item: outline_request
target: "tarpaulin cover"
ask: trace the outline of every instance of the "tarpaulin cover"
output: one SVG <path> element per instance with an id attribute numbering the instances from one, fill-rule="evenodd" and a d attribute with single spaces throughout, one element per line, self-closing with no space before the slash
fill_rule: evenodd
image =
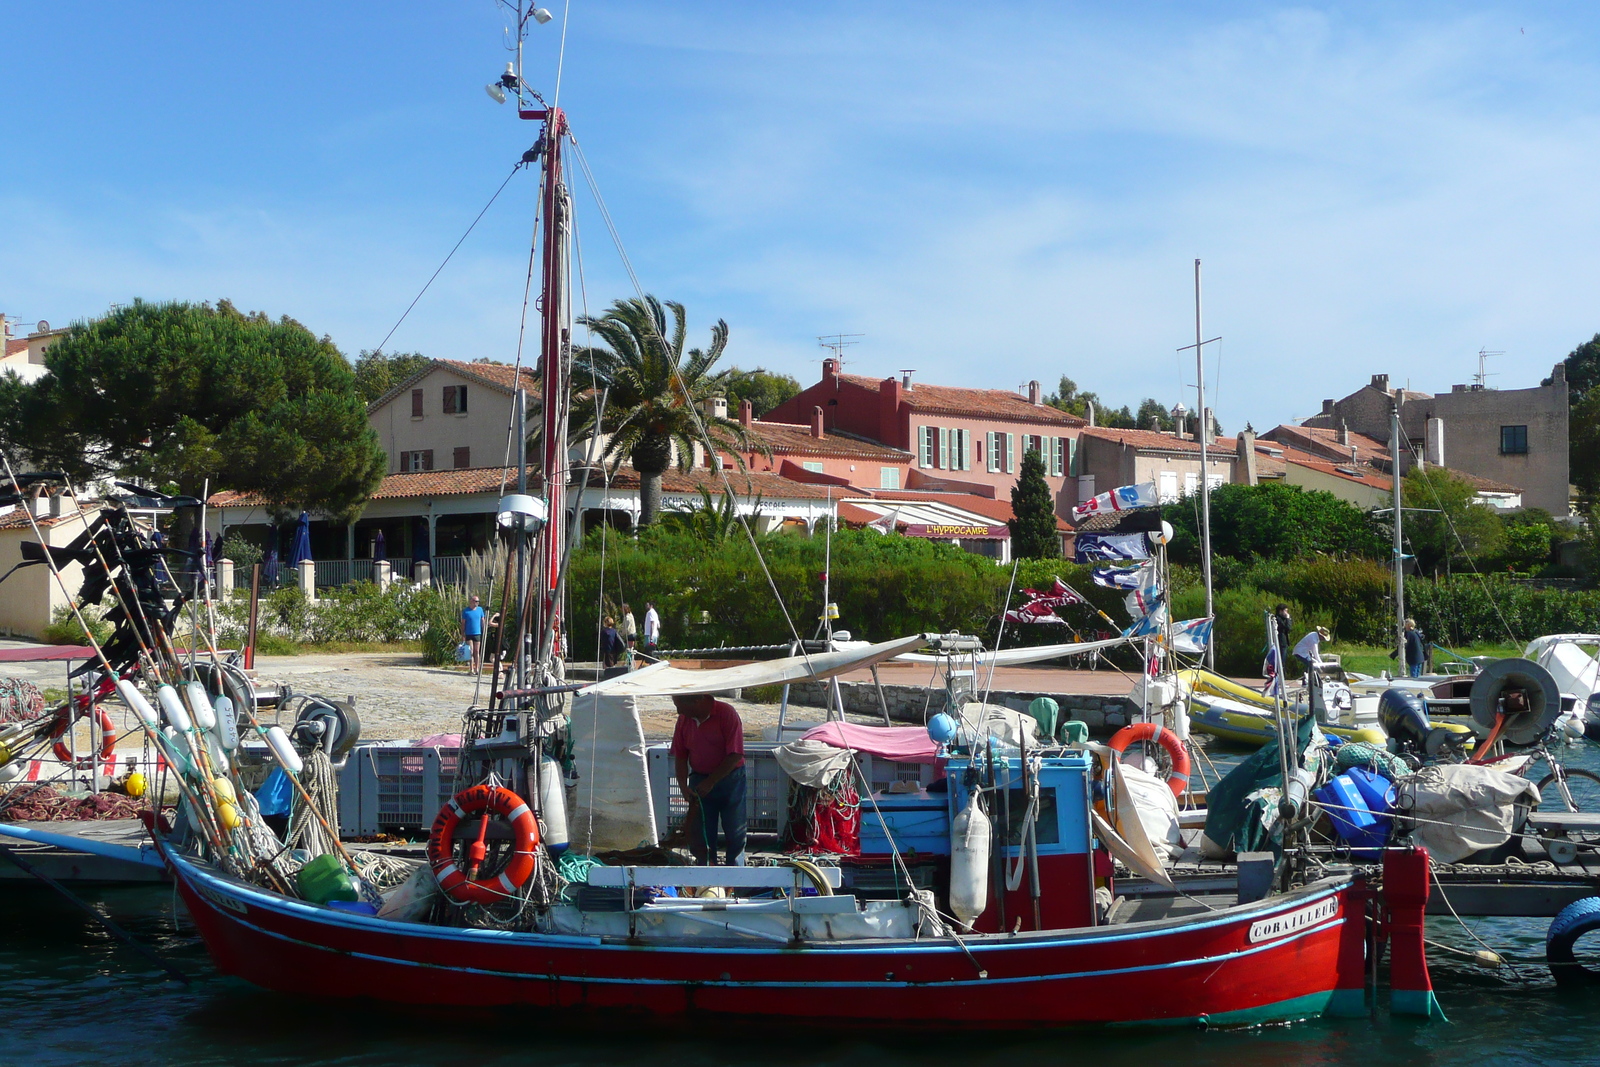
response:
<path id="1" fill-rule="evenodd" d="M 981 653 L 976 658 L 979 667 L 1016 665 L 1056 658 L 1063 656 L 1093 652 L 1112 647 L 1131 643 L 1127 637 L 1120 636 L 1103 640 L 1047 645 Z M 938 664 L 946 662 L 948 657 L 942 655 L 915 653 L 904 653 L 895 657 L 895 662 Z M 969 662 L 967 655 L 960 655 L 961 663 Z"/>
<path id="2" fill-rule="evenodd" d="M 599 682 L 582 690 L 580 694 L 667 696 L 721 693 L 734 689 L 788 684 L 828 678 L 889 659 L 927 643 L 927 635 L 917 635 L 858 648 L 777 659 L 712 670 L 694 670 L 674 667 L 664 662 Z"/>
<path id="3" fill-rule="evenodd" d="M 802 741 L 820 741 L 841 749 L 850 749 L 893 761 L 934 765 L 938 748 L 924 727 L 880 727 L 837 722 L 827 722 L 809 730 L 801 737 Z"/>
<path id="4" fill-rule="evenodd" d="M 1436 863 L 1455 863 L 1483 849 L 1494 849 L 1508 840 L 1515 828 L 1515 809 L 1518 802 L 1532 806 L 1540 803 L 1540 792 L 1532 781 L 1491 767 L 1467 765 L 1435 765 L 1396 782 L 1400 809 L 1418 821 L 1410 836 L 1411 843 L 1427 848 Z"/>
<path id="5" fill-rule="evenodd" d="M 630 695 L 583 693 L 578 693 L 573 701 L 569 733 L 578 780 L 568 831 L 573 848 L 585 851 L 624 850 L 657 843 L 657 830 L 647 768 L 645 741 L 636 698 Z"/>

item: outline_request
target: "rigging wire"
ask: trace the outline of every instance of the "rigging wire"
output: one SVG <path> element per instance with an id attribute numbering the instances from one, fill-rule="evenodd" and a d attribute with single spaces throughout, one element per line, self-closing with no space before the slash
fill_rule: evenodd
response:
<path id="1" fill-rule="evenodd" d="M 396 332 L 454 255 L 497 199 L 500 194 L 524 164 L 519 159 L 505 179 L 490 198 L 427 281 L 374 351 L 380 352 Z"/>
<path id="2" fill-rule="evenodd" d="M 637 295 L 642 302 L 646 296 L 585 156 L 576 138 L 572 136 L 570 140 L 577 160 Z M 747 515 L 738 517 L 753 549 L 794 641 L 801 648 L 801 656 L 810 667 L 810 656 L 750 526 Z M 717 455 L 717 450 L 710 437 L 700 413 L 692 402 L 686 402 L 685 406 L 711 456 Z M 716 464 L 715 468 L 730 499 L 735 496 L 725 465 Z M 678 368 L 674 367 L 673 374 L 686 401 L 690 401 L 690 394 Z M 656 338 L 665 352 L 671 350 L 658 331 Z M 831 512 L 827 520 L 830 524 L 834 521 Z"/>

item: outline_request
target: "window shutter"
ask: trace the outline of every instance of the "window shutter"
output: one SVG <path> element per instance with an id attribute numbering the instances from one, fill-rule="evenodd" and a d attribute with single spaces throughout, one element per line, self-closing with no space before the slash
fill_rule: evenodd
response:
<path id="1" fill-rule="evenodd" d="M 961 447 L 962 461 L 962 469 L 969 472 L 972 468 L 972 453 L 973 449 L 971 431 L 964 428 L 961 432 L 962 443 Z"/>
<path id="2" fill-rule="evenodd" d="M 1016 435 L 1008 432 L 1005 436 L 1005 473 L 1014 473 L 1015 469 L 1015 451 Z"/>
<path id="3" fill-rule="evenodd" d="M 412 389 L 412 417 L 422 417 L 424 414 L 424 391 L 421 389 Z"/>
<path id="4" fill-rule="evenodd" d="M 429 471 L 434 470 L 434 450 L 430 449 L 422 450 L 422 470 Z"/>
<path id="5" fill-rule="evenodd" d="M 442 394 L 442 412 L 446 414 L 455 414 L 456 390 L 454 386 L 444 386 Z"/>
<path id="6" fill-rule="evenodd" d="M 950 439 L 950 432 L 948 428 L 940 427 L 937 431 L 937 469 L 948 469 L 949 463 Z"/>
<path id="7" fill-rule="evenodd" d="M 992 473 L 999 471 L 1001 460 L 998 447 L 998 433 L 990 430 L 986 435 L 986 462 L 987 470 Z"/>
<path id="8" fill-rule="evenodd" d="M 454 448 L 453 457 L 453 464 L 455 469 L 470 468 L 470 446 L 463 446 Z"/>
<path id="9" fill-rule="evenodd" d="M 929 428 L 920 425 L 917 429 L 918 451 L 918 462 L 920 467 L 925 468 L 931 467 Z"/>
<path id="10" fill-rule="evenodd" d="M 1063 472 L 1063 458 L 1065 450 L 1065 438 L 1055 437 L 1053 441 L 1053 452 L 1051 460 L 1050 471 L 1053 476 L 1061 476 Z"/>

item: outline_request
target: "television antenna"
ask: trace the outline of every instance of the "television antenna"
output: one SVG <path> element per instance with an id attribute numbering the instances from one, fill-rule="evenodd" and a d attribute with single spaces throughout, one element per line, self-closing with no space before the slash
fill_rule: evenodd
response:
<path id="1" fill-rule="evenodd" d="M 861 333 L 838 333 L 838 334 L 818 336 L 819 347 L 831 350 L 840 366 L 844 366 L 844 349 L 862 343 L 856 339 L 866 336 Z"/>
<path id="2" fill-rule="evenodd" d="M 1481 390 L 1487 388 L 1486 379 L 1490 376 L 1498 376 L 1498 372 L 1486 372 L 1486 358 L 1503 356 L 1505 351 L 1492 351 L 1481 348 L 1478 354 L 1478 370 L 1475 376 L 1476 387 Z"/>

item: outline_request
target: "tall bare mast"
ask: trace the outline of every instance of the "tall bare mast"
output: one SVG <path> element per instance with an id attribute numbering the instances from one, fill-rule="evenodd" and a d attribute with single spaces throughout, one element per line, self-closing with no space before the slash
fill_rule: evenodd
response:
<path id="1" fill-rule="evenodd" d="M 1205 615 L 1214 619 L 1211 534 L 1210 530 L 1208 440 L 1210 425 L 1210 412 L 1206 405 L 1204 376 L 1201 285 L 1201 259 L 1195 259 L 1195 303 L 1196 341 L 1194 347 L 1196 352 L 1199 432 L 1201 471 L 1202 564 L 1205 599 Z M 1205 656 L 1208 667 L 1215 667 L 1214 641 L 1207 643 Z"/>
<path id="2" fill-rule="evenodd" d="M 1401 413 L 1402 391 L 1396 388 L 1393 395 L 1390 441 L 1391 458 L 1393 523 L 1393 559 L 1395 615 L 1397 651 L 1397 669 L 1406 666 L 1405 635 L 1404 557 L 1402 523 L 1401 452 Z"/>

